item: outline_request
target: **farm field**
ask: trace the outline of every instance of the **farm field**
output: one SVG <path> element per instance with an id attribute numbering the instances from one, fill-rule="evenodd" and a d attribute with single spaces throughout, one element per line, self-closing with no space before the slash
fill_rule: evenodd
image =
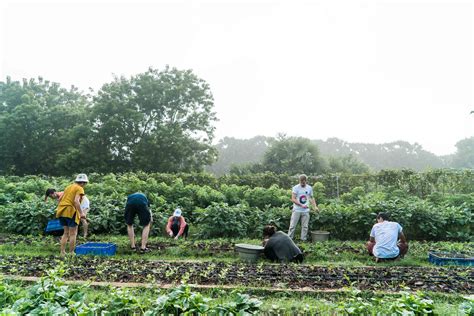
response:
<path id="1" fill-rule="evenodd" d="M 90 184 L 86 188 L 92 207 L 89 216 L 91 235 L 86 240 L 79 236 L 78 245 L 87 241 L 115 243 L 118 247 L 115 257 L 70 256 L 59 258 L 59 237 L 45 236 L 43 230 L 48 220 L 54 217 L 54 202 L 44 202 L 44 190 L 49 187 L 63 188 L 70 181 L 66 178 L 24 177 L 0 177 L 0 223 L 4 229 L 0 233 L 0 315 L 32 314 L 117 315 L 207 314 L 212 315 L 262 314 L 273 315 L 426 315 L 473 315 L 474 268 L 465 266 L 436 266 L 427 261 L 429 251 L 449 252 L 472 256 L 474 248 L 472 236 L 474 197 L 470 184 L 473 179 L 472 173 L 454 174 L 447 172 L 422 174 L 397 172 L 368 175 L 363 182 L 358 178 L 341 180 L 340 196 L 335 195 L 331 181 L 314 183 L 315 192 L 321 212 L 313 214 L 310 224 L 311 229 L 324 229 L 331 232 L 331 240 L 324 242 L 296 242 L 306 256 L 303 264 L 274 264 L 261 258 L 254 264 L 241 261 L 233 246 L 238 243 L 260 244 L 262 226 L 271 222 L 283 231 L 287 230 L 290 216 L 289 189 L 267 182 L 291 183 L 291 178 L 270 175 L 216 180 L 208 175 L 189 175 L 181 177 L 159 174 L 92 175 Z M 400 261 L 377 263 L 366 253 L 365 244 L 376 213 L 388 210 L 403 227 L 409 241 L 408 255 Z M 141 254 L 131 251 L 123 222 L 123 208 L 127 192 L 143 191 L 150 197 L 154 219 L 148 245 L 151 253 Z M 190 226 L 190 234 L 187 240 L 175 240 L 165 237 L 164 226 L 173 209 L 181 206 Z"/>
<path id="2" fill-rule="evenodd" d="M 230 240 L 220 239 L 200 241 L 191 239 L 176 241 L 161 237 L 152 237 L 149 244 L 153 251 L 148 254 L 137 254 L 128 249 L 128 239 L 123 236 L 92 236 L 89 240 L 113 242 L 119 246 L 117 255 L 113 257 L 78 256 L 61 259 L 57 256 L 58 248 L 57 237 L 9 235 L 1 235 L 0 240 L 0 272 L 4 277 L 4 283 L 22 288 L 32 286 L 23 282 L 29 277 L 40 277 L 58 267 L 63 267 L 62 279 L 73 282 L 69 287 L 84 287 L 87 282 L 95 282 L 96 286 L 85 291 L 93 300 L 104 296 L 104 284 L 114 284 L 114 295 L 136 296 L 140 298 L 145 290 L 147 298 L 170 294 L 181 284 L 191 284 L 184 289 L 209 297 L 222 304 L 228 304 L 236 299 L 236 292 L 250 300 L 254 299 L 260 302 L 254 311 L 276 314 L 311 311 L 325 314 L 358 314 L 361 308 L 370 308 L 373 313 L 383 313 L 383 305 L 398 300 L 408 299 L 409 294 L 422 305 L 424 300 L 431 299 L 433 309 L 439 313 L 462 314 L 474 292 L 474 269 L 465 267 L 439 267 L 428 264 L 425 255 L 427 250 L 473 251 L 474 243 L 436 242 L 411 242 L 409 254 L 403 261 L 376 264 L 366 255 L 363 241 L 329 241 L 325 243 L 299 243 L 305 252 L 307 261 L 303 265 L 287 264 L 272 264 L 261 259 L 257 264 L 242 263 L 233 249 L 234 242 L 258 243 L 258 240 Z M 138 307 L 132 304 L 122 308 L 138 311 Z M 152 303 L 141 301 L 142 307 L 151 308 Z M 118 290 L 118 285 L 128 288 Z M 86 282 L 77 284 L 77 280 Z"/>

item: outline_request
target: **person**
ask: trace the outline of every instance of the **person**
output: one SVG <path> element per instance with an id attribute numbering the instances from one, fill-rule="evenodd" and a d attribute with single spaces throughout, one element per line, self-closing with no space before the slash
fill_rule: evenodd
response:
<path id="1" fill-rule="evenodd" d="M 88 235 L 88 231 L 89 225 L 87 218 L 88 212 L 90 209 L 90 202 L 87 196 L 85 195 L 83 195 L 80 206 L 82 211 L 84 214 L 84 218 L 81 218 L 81 222 L 83 226 L 83 235 L 84 239 L 86 239 Z"/>
<path id="2" fill-rule="evenodd" d="M 367 249 L 370 255 L 375 257 L 376 262 L 379 262 L 387 260 L 392 260 L 404 257 L 408 250 L 408 244 L 405 236 L 399 223 L 389 221 L 389 215 L 386 213 L 379 213 L 376 218 L 377 222 L 372 228 L 370 235 L 370 239 L 367 245 Z"/>
<path id="3" fill-rule="evenodd" d="M 125 209 L 125 221 L 127 225 L 127 230 L 128 236 L 130 240 L 131 249 L 136 251 L 135 237 L 133 224 L 135 216 L 138 215 L 139 221 L 143 228 L 141 242 L 140 252 L 145 253 L 150 252 L 150 249 L 146 247 L 152 221 L 152 215 L 150 209 L 150 204 L 145 194 L 138 192 L 128 195 L 126 204 Z"/>
<path id="4" fill-rule="evenodd" d="M 299 221 L 301 220 L 301 240 L 306 241 L 307 237 L 309 221 L 310 217 L 310 202 L 315 211 L 319 211 L 314 198 L 313 197 L 313 191 L 311 186 L 307 184 L 307 176 L 303 174 L 299 176 L 299 184 L 294 186 L 292 189 L 292 194 L 291 201 L 293 202 L 293 206 L 289 229 L 288 233 L 289 237 L 293 239 L 296 227 Z"/>
<path id="5" fill-rule="evenodd" d="M 59 200 L 59 203 L 56 212 L 56 216 L 59 220 L 64 230 L 60 243 L 60 254 L 63 258 L 66 254 L 65 250 L 66 244 L 69 240 L 69 250 L 72 255 L 74 253 L 76 242 L 77 228 L 81 218 L 86 218 L 80 206 L 81 197 L 85 194 L 84 188 L 88 182 L 88 178 L 86 174 L 78 174 L 74 183 L 66 187 L 62 196 Z"/>
<path id="6" fill-rule="evenodd" d="M 49 188 L 46 190 L 45 197 L 45 203 L 49 197 L 50 198 L 59 202 L 64 193 L 65 192 L 58 192 L 53 188 Z"/>
<path id="7" fill-rule="evenodd" d="M 286 262 L 293 262 L 302 263 L 304 258 L 302 252 L 288 235 L 283 232 L 277 230 L 275 226 L 271 225 L 264 226 L 263 232 L 264 242 L 263 241 L 264 251 L 264 255 L 269 259 L 273 261 Z"/>
<path id="8" fill-rule="evenodd" d="M 166 228 L 166 231 L 170 237 L 177 239 L 181 236 L 183 236 L 185 240 L 186 239 L 188 235 L 189 226 L 182 215 L 182 213 L 181 209 L 177 208 L 171 217 L 169 217 Z"/>

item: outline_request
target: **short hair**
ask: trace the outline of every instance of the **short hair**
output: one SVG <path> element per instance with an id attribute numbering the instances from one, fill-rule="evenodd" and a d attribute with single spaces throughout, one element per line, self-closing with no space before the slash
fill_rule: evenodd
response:
<path id="1" fill-rule="evenodd" d="M 307 178 L 306 174 L 301 174 L 299 177 L 300 182 L 302 180 L 307 180 Z"/>
<path id="2" fill-rule="evenodd" d="M 48 188 L 46 191 L 45 196 L 46 198 L 50 196 L 52 194 L 56 192 L 57 191 L 53 188 Z"/>
<path id="3" fill-rule="evenodd" d="M 378 213 L 376 218 L 378 218 L 376 219 L 382 218 L 384 221 L 389 220 L 390 217 L 388 213 L 381 212 L 379 213 Z"/>
<path id="4" fill-rule="evenodd" d="M 271 237 L 277 230 L 275 226 L 273 225 L 268 225 L 264 227 L 263 232 L 263 236 L 266 237 Z"/>

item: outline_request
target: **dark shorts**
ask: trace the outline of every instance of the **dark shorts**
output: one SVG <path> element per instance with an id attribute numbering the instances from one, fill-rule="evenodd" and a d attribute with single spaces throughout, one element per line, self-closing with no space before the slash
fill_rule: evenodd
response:
<path id="1" fill-rule="evenodd" d="M 137 214 L 138 216 L 140 224 L 140 225 L 144 226 L 148 225 L 151 221 L 151 213 L 147 205 L 139 204 L 127 204 L 125 208 L 125 221 L 127 225 L 133 225 L 134 219 Z"/>
<path id="2" fill-rule="evenodd" d="M 71 227 L 72 228 L 77 226 L 77 225 L 74 218 L 60 217 L 59 218 L 59 219 L 61 226 Z"/>

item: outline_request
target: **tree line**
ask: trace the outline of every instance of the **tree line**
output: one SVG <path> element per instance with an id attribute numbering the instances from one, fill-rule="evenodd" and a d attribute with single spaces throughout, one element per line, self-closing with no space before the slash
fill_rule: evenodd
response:
<path id="1" fill-rule="evenodd" d="M 86 94 L 73 87 L 67 89 L 42 78 L 14 81 L 9 77 L 0 83 L 0 172 L 6 174 L 39 174 L 58 175 L 71 174 L 80 170 L 84 172 L 121 172 L 142 170 L 152 172 L 199 171 L 216 160 L 217 152 L 212 145 L 216 117 L 213 111 L 214 102 L 209 85 L 190 71 L 167 67 L 163 70 L 149 69 L 145 72 L 129 77 L 116 77 L 110 82 L 105 84 L 95 93 Z"/>
<path id="2" fill-rule="evenodd" d="M 269 171 L 278 172 L 286 163 L 285 170 L 297 173 L 297 170 L 307 170 L 309 156 L 313 157 L 315 161 L 309 169 L 317 173 L 352 173 L 356 174 L 387 169 L 410 169 L 418 171 L 441 168 L 463 168 L 474 169 L 474 137 L 463 139 L 456 143 L 457 150 L 453 155 L 439 156 L 423 149 L 421 145 L 400 141 L 380 144 L 354 143 L 347 142 L 337 138 L 330 138 L 325 141 L 321 140 L 312 140 L 281 135 L 275 137 L 256 136 L 249 139 L 239 139 L 231 137 L 226 137 L 220 140 L 216 146 L 218 153 L 218 160 L 207 170 L 220 176 L 228 172 L 238 174 Z"/>
<path id="3" fill-rule="evenodd" d="M 213 98 L 209 85 L 191 71 L 167 67 L 162 70 L 150 68 L 145 72 L 129 77 L 115 77 L 96 92 L 85 93 L 74 87 L 67 89 L 58 84 L 41 78 L 15 81 L 8 77 L 0 83 L 0 174 L 24 175 L 29 174 L 63 175 L 76 173 L 78 169 L 84 172 L 132 172 L 137 171 L 170 173 L 199 171 L 206 170 L 218 175 L 228 173 L 241 174 L 267 172 L 294 174 L 304 172 L 309 174 L 332 173 L 365 173 L 372 170 L 409 168 L 420 171 L 429 168 L 474 168 L 474 137 L 458 141 L 456 155 L 439 157 L 425 150 L 419 145 L 401 141 L 384 144 L 349 143 L 333 137 L 325 141 L 279 135 L 275 137 L 257 136 L 247 140 L 225 137 L 213 146 L 216 117 Z"/>

